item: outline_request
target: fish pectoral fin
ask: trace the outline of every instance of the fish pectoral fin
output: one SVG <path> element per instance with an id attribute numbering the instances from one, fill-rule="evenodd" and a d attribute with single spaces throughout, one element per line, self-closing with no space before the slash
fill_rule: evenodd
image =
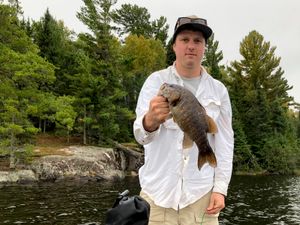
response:
<path id="1" fill-rule="evenodd" d="M 207 115 L 206 114 L 206 118 L 208 126 L 208 131 L 206 132 L 214 134 L 218 132 L 218 129 L 216 124 L 212 118 Z"/>
<path id="2" fill-rule="evenodd" d="M 171 113 L 171 118 L 173 118 L 174 123 L 178 124 L 176 119 Z"/>
<path id="3" fill-rule="evenodd" d="M 173 118 L 174 121 L 174 119 L 172 114 L 171 111 L 166 119 L 167 120 Z"/>
<path id="4" fill-rule="evenodd" d="M 184 133 L 183 144 L 183 149 L 190 148 L 193 146 L 193 140 L 186 134 L 188 133 Z"/>

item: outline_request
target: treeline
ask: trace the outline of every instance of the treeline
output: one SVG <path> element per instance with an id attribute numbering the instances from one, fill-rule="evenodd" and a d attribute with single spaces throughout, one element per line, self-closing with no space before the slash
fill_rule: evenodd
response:
<path id="1" fill-rule="evenodd" d="M 24 18 L 18 0 L 11 0 L 9 4 L 0 3 L 0 155 L 9 152 L 12 166 L 19 150 L 28 144 L 33 144 L 33 136 L 39 133 L 49 133 L 68 136 L 81 136 L 83 144 L 106 144 L 108 140 L 116 140 L 120 142 L 133 142 L 132 126 L 135 116 L 134 112 L 137 99 L 141 86 L 149 74 L 165 67 L 173 62 L 174 54 L 171 49 L 171 44 L 167 34 L 169 27 L 164 16 L 152 21 L 147 9 L 136 5 L 124 4 L 115 9 L 116 0 L 84 0 L 85 5 L 76 15 L 89 28 L 89 33 L 76 34 L 64 26 L 63 21 L 57 21 L 47 10 L 40 20 L 34 21 Z M 299 167 L 300 152 L 299 148 L 300 126 L 299 115 L 289 108 L 299 106 L 287 92 L 292 88 L 284 77 L 284 72 L 280 67 L 280 57 L 275 56 L 275 48 L 256 31 L 251 31 L 240 43 L 241 60 L 232 62 L 230 66 L 221 65 L 223 54 L 218 48 L 218 42 L 212 37 L 208 43 L 204 64 L 212 76 L 222 81 L 229 89 L 233 110 L 233 124 L 235 132 L 235 144 L 234 167 L 235 171 L 265 171 L 275 173 L 290 173 Z"/>

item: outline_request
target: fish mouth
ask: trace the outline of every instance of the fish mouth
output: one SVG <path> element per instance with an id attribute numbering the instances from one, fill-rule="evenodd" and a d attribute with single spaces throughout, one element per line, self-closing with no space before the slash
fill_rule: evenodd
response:
<path id="1" fill-rule="evenodd" d="M 165 90 L 167 86 L 167 83 L 163 83 L 160 88 L 158 94 L 160 96 L 164 96 L 165 94 Z"/>
<path id="2" fill-rule="evenodd" d="M 162 84 L 159 90 L 159 92 L 161 95 L 166 88 L 166 83 Z"/>
<path id="3" fill-rule="evenodd" d="M 165 97 L 168 101 L 168 99 L 170 96 L 170 92 L 169 88 L 173 86 L 167 83 L 163 83 L 160 88 L 159 91 L 159 95 Z"/>
<path id="4" fill-rule="evenodd" d="M 168 83 L 164 83 L 162 84 L 160 89 L 163 90 L 166 88 L 167 84 Z"/>

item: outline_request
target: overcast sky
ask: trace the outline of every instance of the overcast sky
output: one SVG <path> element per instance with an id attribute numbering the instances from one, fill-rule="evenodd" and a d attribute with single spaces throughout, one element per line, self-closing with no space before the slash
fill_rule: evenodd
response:
<path id="1" fill-rule="evenodd" d="M 177 17 L 183 16 L 194 15 L 207 19 L 209 25 L 213 30 L 215 34 L 215 40 L 219 40 L 219 50 L 222 50 L 224 58 L 223 63 L 227 65 L 232 61 L 240 59 L 239 48 L 240 43 L 243 39 L 250 31 L 255 30 L 264 36 L 264 40 L 270 42 L 272 46 L 277 47 L 275 54 L 281 57 L 281 63 L 280 65 L 285 72 L 284 77 L 288 80 L 288 84 L 294 88 L 288 93 L 294 97 L 296 101 L 300 103 L 300 7 L 300 0 L 196 0 L 187 0 L 183 1 L 169 0 L 118 0 L 116 7 L 119 8 L 120 4 L 128 3 L 147 8 L 153 20 L 163 16 L 167 18 L 167 22 L 170 27 L 169 36 L 171 36 Z M 83 0 L 20 0 L 26 18 L 28 17 L 37 20 L 42 17 L 48 6 L 51 14 L 58 20 L 63 20 L 66 26 L 77 33 L 87 31 L 87 29 L 76 17 L 76 13 L 83 4 Z"/>

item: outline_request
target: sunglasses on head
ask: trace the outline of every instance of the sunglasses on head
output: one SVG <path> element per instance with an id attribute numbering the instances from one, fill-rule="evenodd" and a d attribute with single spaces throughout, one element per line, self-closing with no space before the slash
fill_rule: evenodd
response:
<path id="1" fill-rule="evenodd" d="M 196 24 L 207 25 L 207 21 L 205 19 L 199 18 L 195 18 L 183 17 L 179 17 L 176 23 L 175 30 L 180 26 L 188 23 L 192 23 Z"/>

